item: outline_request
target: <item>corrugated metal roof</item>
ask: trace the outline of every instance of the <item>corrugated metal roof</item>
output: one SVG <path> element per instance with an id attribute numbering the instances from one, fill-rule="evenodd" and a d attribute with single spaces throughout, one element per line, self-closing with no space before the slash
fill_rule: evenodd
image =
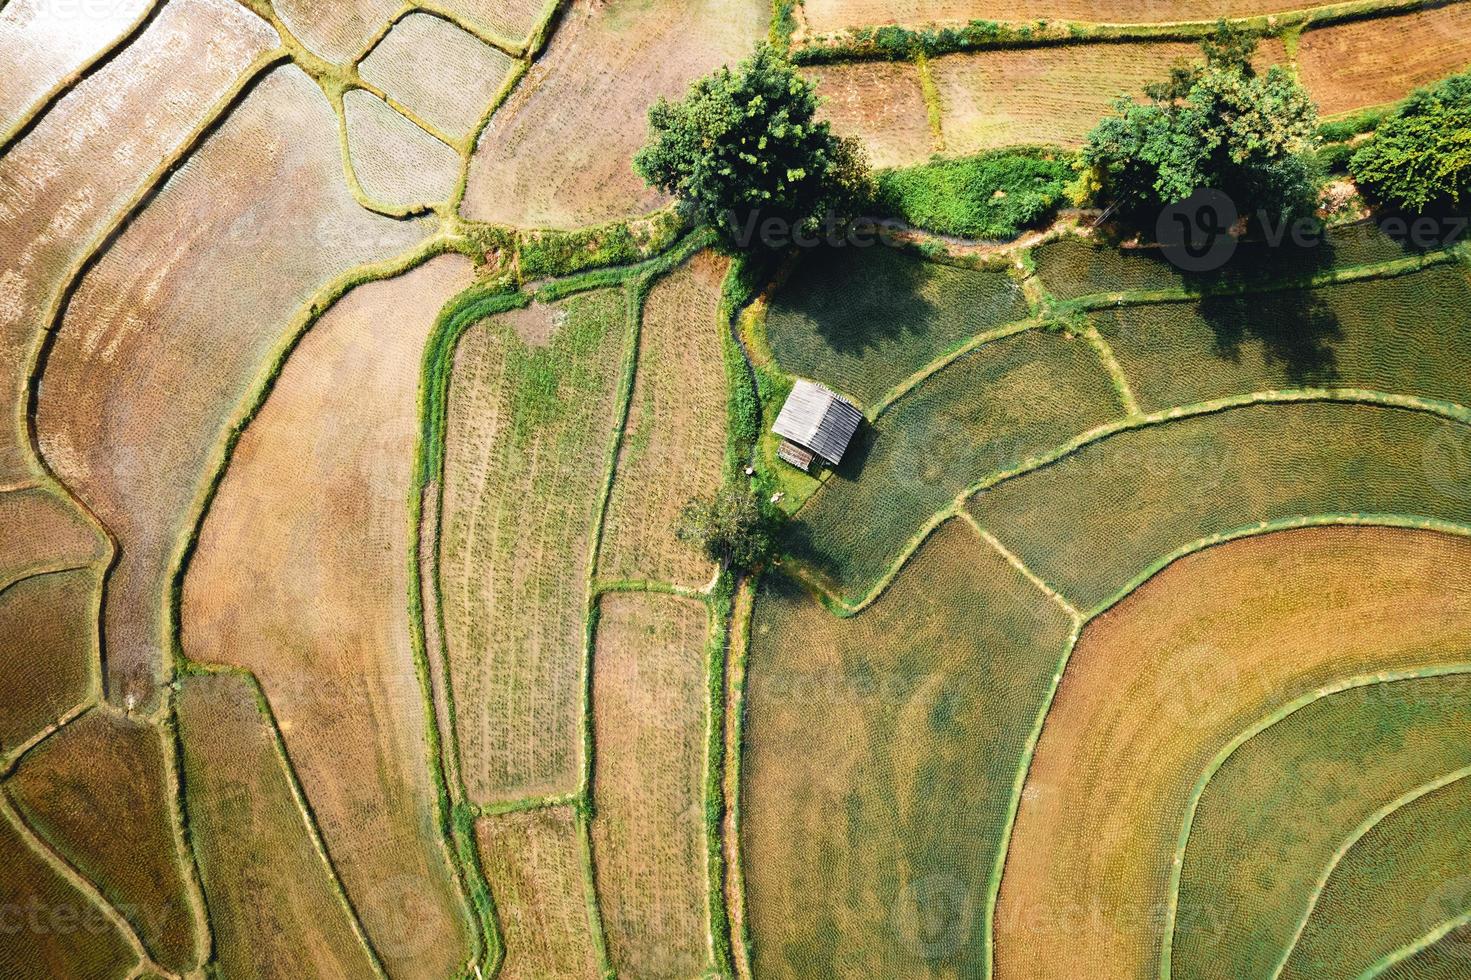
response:
<path id="1" fill-rule="evenodd" d="M 848 445 L 864 418 L 856 407 L 821 384 L 799 378 L 772 428 L 775 433 L 812 450 L 834 467 L 839 464 Z"/>
<path id="2" fill-rule="evenodd" d="M 814 455 L 813 451 L 784 438 L 779 444 L 777 450 L 778 457 L 790 464 L 799 468 L 805 472 L 809 471 Z"/>

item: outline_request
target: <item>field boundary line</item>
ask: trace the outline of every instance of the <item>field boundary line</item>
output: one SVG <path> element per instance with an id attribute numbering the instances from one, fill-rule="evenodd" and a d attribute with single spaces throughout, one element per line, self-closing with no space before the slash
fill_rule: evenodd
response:
<path id="1" fill-rule="evenodd" d="M 476 819 L 492 819 L 509 815 L 563 807 L 577 808 L 583 805 L 582 799 L 576 791 L 565 793 L 537 795 L 479 804 L 467 803 L 466 806 Z"/>
<path id="2" fill-rule="evenodd" d="M 401 21 L 416 13 L 435 18 L 470 35 L 482 43 L 513 59 L 520 60 L 525 56 L 525 44 L 517 44 L 496 33 L 479 27 L 437 4 L 408 0 L 377 28 L 374 33 L 346 63 L 356 68 L 374 52 L 383 41 Z"/>
<path id="3" fill-rule="evenodd" d="M 581 868 L 583 873 L 585 906 L 591 942 L 601 975 L 609 980 L 617 975 L 613 967 L 605 932 L 596 880 L 595 860 L 591 838 L 591 817 L 586 803 L 572 807 L 577 837 Z"/>
<path id="4" fill-rule="evenodd" d="M 742 775 L 746 682 L 751 626 L 759 577 L 754 576 L 740 581 L 732 604 L 730 633 L 727 645 L 724 717 L 725 729 L 724 809 L 722 834 L 725 853 L 725 901 L 730 929 L 731 967 L 735 980 L 752 980 L 752 971 L 749 955 L 750 942 L 745 903 L 745 890 L 741 827 Z"/>
<path id="5" fill-rule="evenodd" d="M 79 85 L 103 70 L 135 41 L 145 33 L 166 6 L 168 0 L 149 0 L 143 11 L 117 36 L 87 60 L 61 78 L 24 112 L 6 132 L 0 135 L 0 157 L 7 155 L 14 146 L 25 139 L 46 115 Z M 1 11 L 9 4 L 0 4 Z"/>
<path id="6" fill-rule="evenodd" d="M 166 801 L 175 861 L 188 894 L 195 945 L 194 971 L 201 970 L 214 959 L 214 928 L 203 886 L 202 876 L 196 863 L 188 819 L 185 810 L 184 777 L 182 761 L 182 741 L 177 724 L 154 723 L 159 737 L 163 771 L 161 775 L 166 788 Z M 173 704 L 178 692 L 169 684 L 164 693 L 165 717 L 172 720 L 174 716 Z M 104 703 L 99 706 L 99 711 L 127 717 L 114 707 Z"/>
<path id="7" fill-rule="evenodd" d="M 710 598 L 711 583 L 704 587 L 697 589 L 661 580 L 621 579 L 594 580 L 591 591 L 599 598 L 611 594 L 625 594 L 630 595 L 641 594 L 674 596 L 707 603 Z"/>
<path id="8" fill-rule="evenodd" d="M 1110 378 L 1114 390 L 1127 417 L 1137 417 L 1143 414 L 1128 377 L 1112 348 L 1094 323 L 1090 319 L 1086 328 L 1078 331 L 1078 336 L 1085 340 L 1093 350 Z"/>
<path id="9" fill-rule="evenodd" d="M 962 510 L 957 516 L 960 520 L 969 525 L 979 538 L 998 553 L 1002 558 L 1048 598 L 1062 609 L 1072 620 L 1075 624 L 1082 622 L 1083 617 L 1079 610 L 1055 588 L 1034 572 L 1020 557 L 1010 550 L 993 534 L 982 526 L 968 510 Z"/>
<path id="10" fill-rule="evenodd" d="M 1219 21 L 1109 22 L 1047 19 L 980 21 L 987 30 L 965 34 L 977 22 L 955 19 L 894 25 L 854 25 L 823 33 L 808 32 L 790 53 L 795 63 L 802 66 L 877 61 L 908 61 L 913 51 L 922 51 L 931 57 L 999 50 L 1014 50 L 1071 45 L 1146 42 L 1197 41 L 1212 34 Z M 1225 19 L 1229 25 L 1271 38 L 1355 21 L 1385 19 L 1465 2 L 1461 0 L 1350 0 L 1267 14 Z M 876 36 L 883 29 L 895 35 L 880 46 Z"/>
<path id="11" fill-rule="evenodd" d="M 1355 845 L 1377 825 L 1400 809 L 1437 790 L 1471 777 L 1471 765 L 1452 771 L 1416 787 L 1377 810 L 1356 827 L 1340 845 L 1321 874 L 1290 942 L 1272 973 L 1270 980 L 1279 978 L 1306 929 L 1314 910 L 1334 871 Z"/>
<path id="12" fill-rule="evenodd" d="M 84 562 L 69 561 L 45 562 L 24 567 L 11 577 L 0 580 L 0 597 L 13 588 L 33 579 L 79 571 L 91 570 L 102 563 L 100 559 Z"/>
<path id="13" fill-rule="evenodd" d="M 946 146 L 943 127 L 944 119 L 944 111 L 941 96 L 931 70 L 928 57 L 922 49 L 915 53 L 913 62 L 917 75 L 926 109 L 927 120 L 932 140 L 931 149 L 933 153 L 944 153 Z"/>
<path id="14" fill-rule="evenodd" d="M 7 821 L 20 839 L 21 844 L 76 890 L 105 917 L 118 932 L 123 941 L 132 948 L 138 962 L 135 969 L 151 970 L 164 977 L 177 978 L 177 974 L 163 968 L 153 960 L 137 933 L 117 909 L 90 880 L 69 862 L 32 827 L 14 805 L 8 789 L 0 789 L 0 817 Z"/>
<path id="15" fill-rule="evenodd" d="M 326 872 L 334 893 L 347 916 L 355 937 L 362 946 L 380 980 L 386 980 L 387 976 L 375 945 L 363 926 L 356 906 L 347 892 L 336 863 L 321 833 L 314 809 L 305 793 L 281 733 L 279 721 L 261 682 L 251 670 L 231 665 L 191 662 L 184 669 L 184 676 L 227 676 L 241 680 L 248 684 L 254 696 L 257 715 L 267 729 L 279 764 L 286 777 L 295 807 L 311 842 L 313 851 Z M 194 852 L 194 834 L 186 820 L 186 845 Z M 174 741 L 182 747 L 182 736 L 176 723 L 171 726 L 174 732 Z M 187 787 L 187 777 L 180 766 L 180 785 Z M 199 859 L 195 851 L 194 862 L 197 869 Z"/>
<path id="16" fill-rule="evenodd" d="M 1160 965 L 1160 980 L 1169 980 L 1172 971 L 1173 945 L 1185 853 L 1199 804 L 1210 783 L 1238 749 L 1301 710 L 1321 700 L 1347 691 L 1379 684 L 1389 684 L 1422 678 L 1471 674 L 1471 662 L 1455 665 L 1359 675 L 1337 681 L 1304 694 L 1275 710 L 1235 736 L 1217 754 L 1205 768 L 1192 790 L 1172 861 L 1169 894 L 1163 926 L 1163 944 Z"/>
<path id="17" fill-rule="evenodd" d="M 72 706 L 38 732 L 18 744 L 0 759 L 0 783 L 11 777 L 26 755 L 73 722 L 98 706 L 95 690 L 88 698 Z"/>
<path id="18" fill-rule="evenodd" d="M 356 164 L 352 157 L 344 97 L 344 92 L 332 91 L 327 97 L 337 121 L 338 140 L 345 183 L 359 206 L 372 213 L 396 220 L 407 220 L 433 213 L 445 202 L 426 202 L 404 207 L 394 207 L 375 200 L 369 195 L 358 177 Z"/>
<path id="19" fill-rule="evenodd" d="M 1153 290 L 1131 290 L 1109 293 L 1093 293 L 1058 302 L 1059 306 L 1091 312 L 1128 306 L 1187 303 L 1206 298 L 1238 296 L 1317 289 L 1379 279 L 1399 278 L 1464 259 L 1468 251 L 1465 243 L 1456 244 L 1415 255 L 1377 262 L 1337 267 L 1310 276 L 1242 282 L 1196 289 L 1181 287 Z"/>
<path id="20" fill-rule="evenodd" d="M 1027 738 L 1013 781 L 1001 837 L 988 879 L 983 918 L 983 940 L 986 977 L 994 977 L 995 939 L 995 922 L 1000 890 L 1010 852 L 1010 843 L 1036 751 L 1067 665 L 1082 633 L 1085 623 L 1081 620 L 1075 620 L 1062 651 Z"/>
<path id="21" fill-rule="evenodd" d="M 1414 942 L 1403 946 L 1382 958 L 1361 974 L 1356 980 L 1374 980 L 1391 968 L 1425 950 L 1453 931 L 1471 923 L 1471 910 L 1461 915 L 1445 921 Z"/>
<path id="22" fill-rule="evenodd" d="M 1044 320 L 1033 317 L 1004 324 L 972 336 L 921 367 L 906 378 L 884 392 L 865 415 L 871 424 L 890 410 L 893 406 L 937 374 L 965 356 L 988 344 L 1044 327 Z"/>

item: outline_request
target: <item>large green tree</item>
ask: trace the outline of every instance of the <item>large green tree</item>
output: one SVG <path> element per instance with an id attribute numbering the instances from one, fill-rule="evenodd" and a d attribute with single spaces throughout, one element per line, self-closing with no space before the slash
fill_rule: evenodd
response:
<path id="1" fill-rule="evenodd" d="M 731 244 L 744 248 L 785 246 L 796 236 L 815 236 L 828 222 L 840 227 L 861 206 L 869 185 L 868 168 L 856 143 L 833 136 L 827 123 L 816 120 L 818 104 L 813 88 L 783 57 L 764 44 L 735 69 L 725 68 L 695 82 L 683 101 L 661 100 L 650 109 L 651 140 L 635 157 L 634 168 L 648 182 L 674 195 L 699 218 L 723 230 Z"/>
<path id="2" fill-rule="evenodd" d="M 751 487 L 731 480 L 712 499 L 694 498 L 683 509 L 676 530 L 679 539 L 702 550 L 709 558 L 727 568 L 746 571 L 775 557 L 780 545 L 781 514 Z"/>
<path id="3" fill-rule="evenodd" d="M 1265 213 L 1275 219 L 1311 215 L 1316 205 L 1319 180 L 1312 157 L 1318 141 L 1316 108 L 1296 78 L 1287 70 L 1276 66 L 1259 75 L 1251 65 L 1257 38 L 1222 25 L 1204 44 L 1205 65 L 1176 66 L 1164 82 L 1146 87 L 1144 102 L 1120 98 L 1113 115 L 1094 128 L 1082 153 L 1088 192 L 1099 200 L 1117 207 L 1125 216 L 1142 219 L 1190 196 L 1196 189 L 1211 188 L 1229 195 L 1243 214 Z"/>
<path id="4" fill-rule="evenodd" d="M 1368 194 L 1392 206 L 1418 213 L 1441 208 L 1458 208 L 1471 203 L 1471 75 L 1460 75 L 1412 96 L 1399 111 L 1386 120 L 1350 161 L 1350 173 Z"/>

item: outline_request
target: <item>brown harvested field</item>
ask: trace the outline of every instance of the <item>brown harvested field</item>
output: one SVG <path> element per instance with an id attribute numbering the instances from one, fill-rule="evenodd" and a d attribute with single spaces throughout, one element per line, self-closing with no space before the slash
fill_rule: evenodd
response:
<path id="1" fill-rule="evenodd" d="M 554 0 L 438 0 L 436 7 L 458 18 L 463 22 L 516 44 L 525 44 L 545 19 Z"/>
<path id="2" fill-rule="evenodd" d="M 726 384 L 721 335 L 728 327 L 719 321 L 721 287 L 729 261 L 710 252 L 702 252 L 658 283 L 649 293 L 644 310 L 634 388 L 600 550 L 599 575 L 606 579 L 642 579 L 699 587 L 710 581 L 715 567 L 695 548 L 677 539 L 674 533 L 681 509 L 692 496 L 712 496 L 721 485 L 726 445 Z"/>
<path id="3" fill-rule="evenodd" d="M 495 902 L 505 952 L 498 980 L 572 980 L 577 977 L 592 980 L 600 976 L 589 914 L 580 829 L 574 812 L 568 807 L 554 807 L 484 818 L 475 825 L 482 865 Z"/>
<path id="4" fill-rule="evenodd" d="M 931 131 L 918 69 L 911 61 L 865 62 L 820 66 L 804 70 L 803 74 L 815 84 L 822 103 L 820 118 L 827 120 L 838 135 L 858 138 L 866 148 L 871 164 L 876 167 L 905 166 L 923 161 L 938 149 Z"/>
<path id="5" fill-rule="evenodd" d="M 763 580 L 751 624 L 741 810 L 746 906 L 757 978 L 898 977 L 934 980 L 985 975 L 987 885 L 1000 859 L 1008 807 L 1027 741 L 1072 629 L 1072 620 L 963 521 L 951 520 L 927 539 L 882 597 L 855 617 L 839 620 L 800 588 L 769 575 Z"/>
<path id="6" fill-rule="evenodd" d="M 183 843 L 174 833 L 173 798 L 165 744 L 158 728 L 98 709 L 82 715 L 28 753 L 5 787 L 28 825 L 80 871 L 130 923 L 157 964 L 184 974 L 197 965 L 202 949 L 197 946 L 195 915 L 184 868 Z"/>
<path id="7" fill-rule="evenodd" d="M 7 807 L 0 817 L 0 904 L 10 917 L 33 909 L 37 925 L 20 942 L 10 935 L 0 946 L 0 976 L 16 980 L 35 978 L 76 978 L 80 980 L 122 980 L 129 975 L 137 960 L 133 948 L 92 899 L 73 886 L 31 849 L 19 828 L 12 822 Z"/>
<path id="8" fill-rule="evenodd" d="M 1417 88 L 1471 67 L 1471 3 L 1459 3 L 1398 17 L 1353 22 L 1303 33 L 1298 52 L 1298 64 L 1303 82 L 1325 116 L 1399 100 Z"/>
<path id="9" fill-rule="evenodd" d="M 58 491 L 47 487 L 36 487 L 0 493 L 0 527 L 6 530 L 0 540 L 0 591 L 19 579 L 41 572 L 81 566 L 101 561 L 107 557 L 107 540 L 86 518 L 84 514 Z"/>
<path id="10" fill-rule="evenodd" d="M 23 427 L 30 362 L 50 305 L 70 267 L 85 254 L 90 243 L 161 159 L 185 138 L 256 56 L 276 45 L 276 33 L 233 0 L 177 0 L 166 5 L 149 29 L 102 70 L 65 97 L 0 162 L 0 380 L 5 417 L 0 427 L 0 486 L 32 474 L 34 466 Z M 0 68 L 7 90 L 11 75 Z M 19 7 L 16 0 L 0 18 Z"/>
<path id="11" fill-rule="evenodd" d="M 1294 10 L 1315 6 L 1322 0 L 1109 0 L 1103 4 L 1084 0 L 940 0 L 802 0 L 807 19 L 814 32 L 829 32 L 846 28 L 892 24 L 920 25 L 928 22 L 983 20 L 1004 21 L 1055 20 L 1107 23 L 1143 23 L 1189 21 L 1209 21 Z"/>
<path id="12" fill-rule="evenodd" d="M 1200 47 L 1186 43 L 1093 44 L 957 54 L 934 59 L 929 63 L 942 105 L 942 127 L 948 153 L 965 154 L 1011 145 L 1036 144 L 1079 145 L 1120 95 L 1138 96 L 1145 84 L 1161 79 L 1175 61 L 1196 59 Z"/>
<path id="13" fill-rule="evenodd" d="M 154 5 L 154 0 L 122 0 L 106 3 L 63 3 L 53 0 L 14 0 L 0 8 L 0 76 L 6 83 L 0 90 L 0 134 L 5 134 L 53 89 L 120 40 L 138 18 Z"/>
<path id="14" fill-rule="evenodd" d="M 755 41 L 765 36 L 771 5 L 762 0 L 576 0 L 563 16 L 548 48 L 486 128 L 472 161 L 464 214 L 469 218 L 523 226 L 576 227 L 648 211 L 665 201 L 660 192 L 647 188 L 631 168 L 632 157 L 646 137 L 646 110 L 660 96 L 679 98 L 692 81 L 719 66 L 746 57 Z"/>
<path id="15" fill-rule="evenodd" d="M 431 776 L 424 698 L 415 669 L 408 604 L 411 543 L 408 501 L 418 424 L 417 391 L 423 344 L 441 307 L 471 280 L 472 263 L 461 256 L 442 256 L 399 278 L 358 286 L 322 317 L 294 351 L 261 412 L 243 435 L 204 527 L 183 591 L 184 652 L 195 661 L 241 667 L 257 675 L 280 723 L 286 748 L 347 890 L 387 968 L 396 976 L 443 976 L 452 973 L 468 952 L 468 926 L 455 879 L 437 829 L 436 791 Z"/>
<path id="16" fill-rule="evenodd" d="M 469 329 L 458 344 L 450 386 L 445 439 L 440 585 L 464 783 L 471 801 L 480 803 L 575 790 L 582 776 L 585 617 L 590 536 L 598 510 L 618 409 L 618 383 L 628 339 L 625 305 L 621 292 L 605 290 L 578 296 L 556 307 L 561 321 L 546 346 L 528 346 L 504 317 L 494 317 Z"/>
<path id="17" fill-rule="evenodd" d="M 42 452 L 58 474 L 118 538 L 122 553 L 108 581 L 104 631 L 108 639 L 109 696 L 118 704 L 153 705 L 167 639 L 163 626 L 164 599 L 174 555 L 191 527 L 194 502 L 217 465 L 222 439 L 291 327 L 292 318 L 313 292 L 358 263 L 400 254 L 422 236 L 421 225 L 376 217 L 358 206 L 345 184 L 334 115 L 322 92 L 299 70 L 290 66 L 272 72 L 170 182 L 86 277 L 69 308 L 42 376 L 36 422 Z"/>
<path id="18" fill-rule="evenodd" d="M 330 3 L 319 0 L 271 0 L 272 5 L 286 28 L 313 52 L 333 62 L 345 63 L 360 55 L 373 38 L 402 5 L 400 0 L 334 0 Z"/>
<path id="19" fill-rule="evenodd" d="M 349 150 L 356 176 L 365 192 L 374 203 L 400 208 L 447 201 L 453 192 L 459 173 L 460 159 L 454 150 L 430 136 L 376 97 L 359 89 L 345 93 L 344 102 Z"/>
<path id="20" fill-rule="evenodd" d="M 0 591 L 0 665 L 0 702 L 6 709 L 0 716 L 0 753 L 8 754 L 58 720 L 63 714 L 97 695 L 95 638 L 100 570 L 84 569 L 36 576 L 15 582 Z"/>
<path id="21" fill-rule="evenodd" d="M 1357 675 L 1464 662 L 1471 619 L 1471 541 L 1430 532 L 1372 528 L 1320 528 L 1266 534 L 1196 553 L 1173 564 L 1087 627 L 1070 660 L 1038 744 L 1015 825 L 996 916 L 996 973 L 1017 977 L 1136 977 L 1157 970 L 1162 939 L 1159 911 L 1167 900 L 1172 859 L 1192 788 L 1215 755 L 1233 736 L 1299 696 Z"/>
<path id="22" fill-rule="evenodd" d="M 439 17 L 414 13 L 400 20 L 358 68 L 363 77 L 431 123 L 454 137 L 463 136 L 475 126 L 510 74 L 514 60 Z"/>
<path id="23" fill-rule="evenodd" d="M 176 704 L 191 839 L 211 917 L 215 959 L 224 977 L 291 977 L 309 962 L 316 977 L 350 980 L 371 975 L 374 967 L 332 880 L 330 869 L 315 847 L 308 824 L 293 795 L 287 764 L 278 749 L 269 716 L 260 711 L 255 687 L 247 678 L 225 675 L 184 677 Z"/>
<path id="24" fill-rule="evenodd" d="M 703 789 L 708 718 L 705 657 L 709 624 L 705 605 L 693 600 L 655 594 L 610 594 L 603 597 L 593 662 L 594 790 L 595 817 L 591 825 L 598 894 L 612 966 L 622 975 L 644 979 L 698 977 L 710 963 L 706 847 Z"/>

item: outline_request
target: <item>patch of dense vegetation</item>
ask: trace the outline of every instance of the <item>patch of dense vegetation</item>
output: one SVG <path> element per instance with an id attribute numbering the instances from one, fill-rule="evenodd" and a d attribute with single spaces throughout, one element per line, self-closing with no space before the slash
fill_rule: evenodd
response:
<path id="1" fill-rule="evenodd" d="M 764 43 L 735 69 L 724 68 L 695 82 L 682 102 L 658 101 L 649 112 L 651 140 L 635 157 L 634 168 L 648 183 L 676 196 L 684 208 L 721 231 L 729 245 L 745 250 L 761 247 L 779 249 L 804 236 L 818 236 L 826 226 L 839 227 L 854 215 L 871 191 L 868 167 L 857 141 L 833 136 L 828 124 L 815 119 L 818 104 L 814 89 L 783 56 Z"/>
<path id="2" fill-rule="evenodd" d="M 676 529 L 679 539 L 702 550 L 709 559 L 720 564 L 723 569 L 752 570 L 777 555 L 780 546 L 783 518 L 779 511 L 754 489 L 740 482 L 730 481 L 712 499 L 694 498 L 685 506 Z"/>
<path id="3" fill-rule="evenodd" d="M 1317 110 L 1304 88 L 1288 70 L 1275 66 L 1260 76 L 1251 65 L 1258 38 L 1222 23 L 1216 34 L 1203 42 L 1205 66 L 1175 66 L 1166 81 L 1145 87 L 1146 102 L 1121 99 L 1116 105 L 1117 114 L 1098 123 L 1082 152 L 1084 195 L 1114 204 L 1127 219 L 1141 220 L 1205 187 L 1219 190 L 1235 201 L 1240 211 L 1277 220 L 1309 216 L 1315 213 L 1319 181 L 1315 155 L 1319 142 Z"/>
<path id="4" fill-rule="evenodd" d="M 971 157 L 936 161 L 915 167 L 881 172 L 877 178 L 876 205 L 881 214 L 895 216 L 916 227 L 942 234 L 981 239 L 1013 239 L 1024 229 L 1047 222 L 1064 199 L 1066 187 L 1074 175 L 1068 158 L 1055 150 L 996 151 Z"/>
<path id="5" fill-rule="evenodd" d="M 1411 95 L 1402 108 L 1383 122 L 1372 137 L 1351 157 L 1348 168 L 1360 186 L 1375 198 L 1397 208 L 1418 213 L 1439 208 L 1456 208 L 1471 202 L 1471 74 L 1463 74 Z"/>

